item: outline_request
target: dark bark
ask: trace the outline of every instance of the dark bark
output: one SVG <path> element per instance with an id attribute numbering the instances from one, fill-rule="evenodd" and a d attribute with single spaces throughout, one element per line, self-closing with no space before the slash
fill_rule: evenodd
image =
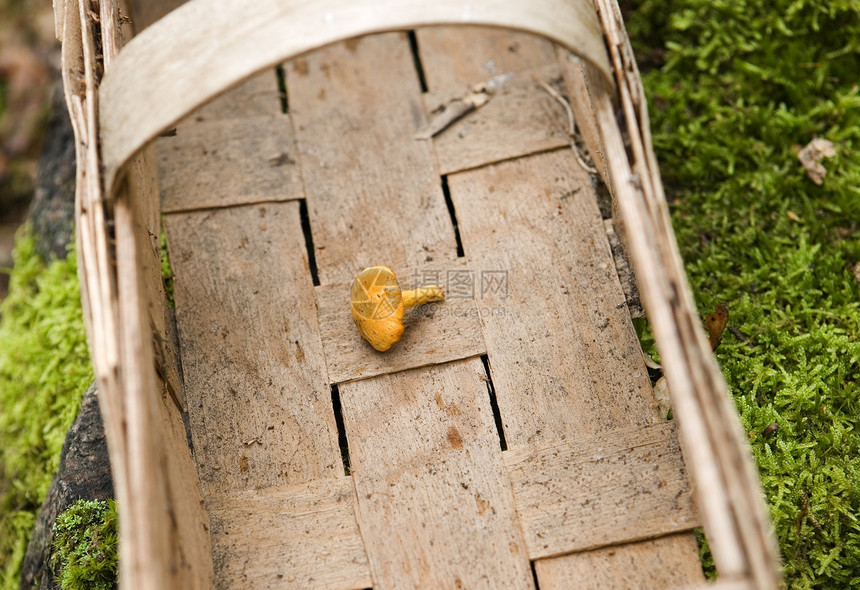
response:
<path id="1" fill-rule="evenodd" d="M 95 383 L 83 397 L 81 410 L 69 430 L 62 450 L 59 468 L 41 509 L 29 543 L 22 569 L 20 590 L 38 589 L 45 590 L 59 587 L 54 578 L 54 573 L 49 565 L 52 554 L 52 528 L 57 516 L 78 500 L 103 500 L 114 497 L 113 485 L 104 430 L 98 402 Z"/>

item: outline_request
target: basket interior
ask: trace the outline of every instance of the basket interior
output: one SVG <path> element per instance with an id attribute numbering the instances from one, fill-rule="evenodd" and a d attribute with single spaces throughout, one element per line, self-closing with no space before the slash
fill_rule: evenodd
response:
<path id="1" fill-rule="evenodd" d="M 254 78 L 198 110 L 157 142 L 161 207 L 173 277 L 180 372 L 171 377 L 177 405 L 187 416 L 196 467 L 211 525 L 215 578 L 221 588 L 505 587 L 666 588 L 703 581 L 693 528 L 700 525 L 672 424 L 660 418 L 608 240 L 611 208 L 600 201 L 601 178 L 581 168 L 571 147 L 566 110 L 537 81 L 568 95 L 566 82 L 577 63 L 547 40 L 516 32 L 440 27 L 362 37 L 321 49 Z M 349 286 L 358 269 L 382 264 L 393 267 L 405 289 L 435 282 L 448 294 L 445 301 L 407 311 L 403 340 L 387 353 L 378 353 L 362 340 L 349 313 Z M 490 101 L 428 141 L 413 138 L 438 108 L 490 79 L 500 84 Z"/>

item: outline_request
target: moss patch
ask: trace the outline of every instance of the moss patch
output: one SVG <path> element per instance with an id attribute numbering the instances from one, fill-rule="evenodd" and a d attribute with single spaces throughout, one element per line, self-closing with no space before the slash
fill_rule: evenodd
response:
<path id="1" fill-rule="evenodd" d="M 62 590 L 109 590 L 117 584 L 118 544 L 117 527 L 117 508 L 114 500 L 102 501 L 89 501 L 79 500 L 64 512 L 58 516 L 53 528 L 54 534 L 53 544 L 55 552 L 52 565 L 58 568 L 58 577 Z"/>
<path id="2" fill-rule="evenodd" d="M 0 589 L 17 589 L 21 564 L 37 513 L 58 467 L 60 453 L 65 435 L 79 409 L 81 396 L 93 379 L 84 330 L 74 251 L 64 260 L 55 260 L 46 266 L 35 249 L 35 241 L 30 228 L 26 225 L 18 234 L 8 296 L 0 306 L 0 464 Z"/>
<path id="3" fill-rule="evenodd" d="M 175 309 L 173 274 L 169 258 L 166 231 L 162 225 L 160 236 L 160 248 L 161 272 L 169 309 Z"/>
<path id="4" fill-rule="evenodd" d="M 790 588 L 840 589 L 860 586 L 860 389 L 860 298 L 852 269 L 860 260 L 860 93 L 857 86 L 860 63 L 860 5 L 856 1 L 768 0 L 650 0 L 626 3 L 628 27 L 640 60 L 651 113 L 654 141 L 688 275 L 703 317 L 719 301 L 729 302 L 730 323 L 717 354 L 752 445 L 778 535 Z M 820 187 L 809 180 L 794 151 L 817 136 L 832 141 L 838 154 L 822 162 L 829 172 Z"/>

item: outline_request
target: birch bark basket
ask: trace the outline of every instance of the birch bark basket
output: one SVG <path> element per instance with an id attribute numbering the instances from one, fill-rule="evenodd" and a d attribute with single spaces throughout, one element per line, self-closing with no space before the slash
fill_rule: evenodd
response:
<path id="1" fill-rule="evenodd" d="M 190 0 L 121 46 L 119 8 L 114 0 L 101 0 L 95 13 L 91 1 L 55 0 L 57 35 L 62 42 L 65 93 L 75 132 L 78 165 L 76 203 L 77 239 L 83 306 L 105 421 L 120 510 L 120 587 L 129 589 L 208 588 L 216 583 L 213 545 L 228 525 L 232 503 L 225 494 L 256 494 L 250 506 L 282 505 L 255 492 L 213 487 L 186 443 L 182 414 L 192 409 L 180 375 L 160 269 L 161 208 L 158 167 L 152 143 L 193 111 L 267 69 L 343 40 L 382 33 L 443 26 L 481 26 L 537 35 L 553 43 L 581 133 L 612 195 L 615 218 L 632 259 L 644 306 L 653 329 L 671 391 L 677 433 L 698 508 L 720 576 L 719 588 L 779 588 L 779 559 L 752 458 L 724 382 L 701 327 L 675 240 L 652 146 L 643 88 L 615 0 L 452 1 L 334 0 L 325 3 L 303 0 Z M 356 529 L 369 502 L 352 509 L 341 501 L 357 489 L 375 493 L 377 482 L 358 471 L 353 482 L 331 473 L 330 454 L 337 460 L 337 429 L 333 418 L 321 420 L 316 437 L 320 453 L 314 473 L 278 489 L 280 495 L 330 507 L 350 521 L 338 543 L 348 549 L 353 574 L 332 577 L 331 584 L 382 584 L 403 565 L 365 559 Z M 318 337 L 310 354 L 300 356 L 326 376 L 316 385 L 357 380 L 344 386 L 344 402 L 367 412 L 378 383 L 427 383 L 411 371 L 444 361 L 399 355 L 395 376 L 384 377 L 378 363 L 362 363 L 354 351 L 330 353 L 343 357 L 326 367 L 323 355 L 336 348 L 336 338 Z M 476 359 L 497 345 L 474 322 L 462 322 L 469 337 L 450 361 L 425 373 L 467 400 L 475 375 L 487 372 Z M 533 455 L 521 452 L 491 459 L 477 471 L 512 515 L 518 497 L 496 482 Z M 510 562 L 512 585 L 531 585 L 526 561 L 548 556 L 537 548 Z M 307 280 L 302 292 L 323 302 L 320 317 L 330 317 L 326 301 L 335 300 L 325 275 L 316 290 Z M 524 546 L 519 526 L 500 516 L 494 524 L 510 545 Z M 360 438 L 361 420 L 346 413 L 347 434 Z M 451 184 L 465 190 L 483 178 L 476 172 Z M 318 477 L 331 477 L 331 487 L 312 482 L 296 497 L 291 490 Z M 429 421 L 436 409 L 418 404 L 416 412 Z M 287 203 L 277 214 L 297 216 L 300 207 Z M 460 324 L 452 322 L 439 339 L 457 336 Z M 460 435 L 444 429 L 453 448 L 462 448 Z M 184 232 L 177 216 L 167 222 L 168 232 Z M 439 230 L 438 244 L 452 242 L 448 230 Z M 469 410 L 477 416 L 490 410 L 479 404 Z M 365 461 L 369 447 L 358 446 L 357 457 Z M 331 285 L 344 283 L 334 268 Z M 558 456 L 577 455 L 566 445 Z M 473 448 L 488 453 L 486 439 Z M 375 537 L 385 537 L 384 531 L 367 528 Z M 310 490 L 327 496 L 316 503 Z M 660 436 L 674 437 L 674 429 L 666 428 Z M 296 272 L 309 265 L 301 258 Z"/>

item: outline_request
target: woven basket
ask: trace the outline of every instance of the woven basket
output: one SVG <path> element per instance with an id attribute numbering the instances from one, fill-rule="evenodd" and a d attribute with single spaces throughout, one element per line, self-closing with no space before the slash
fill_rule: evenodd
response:
<path id="1" fill-rule="evenodd" d="M 751 456 L 694 306 L 672 231 L 651 142 L 642 86 L 616 3 L 612 0 L 438 1 L 205 0 L 154 2 L 55 0 L 57 31 L 63 45 L 63 75 L 77 146 L 77 240 L 83 304 L 120 508 L 122 588 L 670 588 L 703 585 L 693 528 L 704 526 L 724 588 L 779 588 L 777 555 Z M 361 267 L 390 265 L 407 285 L 444 281 L 448 299 L 409 316 L 403 340 L 384 355 L 368 347 L 352 324 L 348 300 L 350 280 Z M 624 239 L 670 387 L 674 421 L 660 417 L 607 237 L 607 226 Z M 473 111 L 420 139 L 415 134 L 457 102 Z M 175 312 L 162 279 L 161 243 L 164 230 L 174 275 Z M 612 206 L 599 209 L 597 185 L 609 187 Z M 573 141 L 573 118 L 595 169 Z"/>

